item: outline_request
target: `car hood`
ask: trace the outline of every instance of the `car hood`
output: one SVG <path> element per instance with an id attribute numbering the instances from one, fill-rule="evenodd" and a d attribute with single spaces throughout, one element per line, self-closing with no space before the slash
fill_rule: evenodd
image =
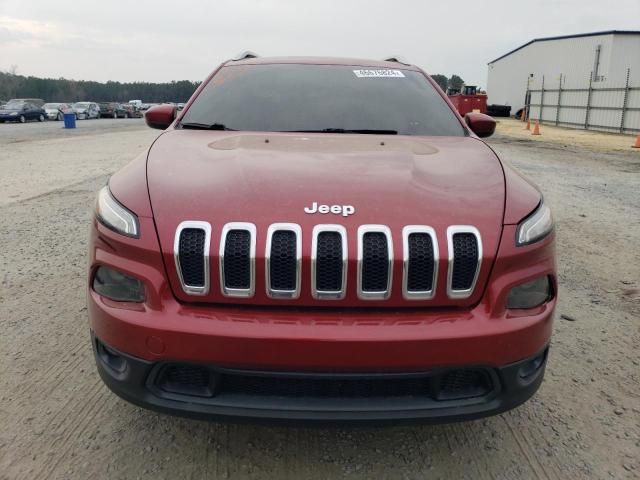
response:
<path id="1" fill-rule="evenodd" d="M 497 157 L 483 142 L 471 137 L 424 137 L 328 134 L 283 134 L 172 130 L 160 136 L 150 150 L 147 168 L 149 193 L 158 234 L 168 269 L 173 260 L 173 245 L 177 225 L 186 220 L 208 221 L 214 230 L 211 243 L 212 259 L 216 256 L 220 230 L 227 222 L 251 222 L 257 226 L 257 260 L 264 259 L 265 234 L 270 223 L 287 222 L 300 224 L 304 239 L 310 239 L 315 224 L 341 224 L 348 230 L 350 258 L 356 251 L 356 235 L 358 226 L 366 224 L 383 224 L 391 228 L 398 271 L 402 269 L 402 227 L 408 225 L 428 225 L 436 230 L 442 257 L 446 257 L 446 228 L 451 225 L 473 225 L 481 232 L 485 260 L 484 273 L 488 271 L 496 251 L 502 227 L 505 194 L 503 170 Z M 312 207 L 313 202 L 325 205 L 353 206 L 355 212 L 347 217 L 342 214 L 305 213 L 304 207 Z M 310 242 L 303 240 L 303 257 L 310 255 Z M 392 299 L 386 304 L 397 305 L 402 299 Z M 475 296 L 459 303 L 469 303 L 480 298 Z M 174 283 L 174 290 L 180 297 L 179 284 Z M 257 294 L 254 303 L 261 300 Z"/>

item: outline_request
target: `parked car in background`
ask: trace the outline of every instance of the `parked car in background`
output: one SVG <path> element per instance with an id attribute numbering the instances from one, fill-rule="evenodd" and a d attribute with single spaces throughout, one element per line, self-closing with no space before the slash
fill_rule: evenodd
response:
<path id="1" fill-rule="evenodd" d="M 12 121 L 17 122 L 24 123 L 28 120 L 37 120 L 41 122 L 46 119 L 46 115 L 45 111 L 41 106 L 45 103 L 40 99 L 11 99 L 0 110 L 0 122 Z"/>
<path id="2" fill-rule="evenodd" d="M 100 117 L 117 118 L 127 118 L 127 113 L 125 108 L 121 104 L 113 102 L 105 102 L 99 104 L 100 110 Z"/>
<path id="3" fill-rule="evenodd" d="M 80 120 L 83 119 L 94 119 L 100 117 L 100 108 L 97 103 L 93 102 L 77 102 L 73 104 L 73 109 L 76 114 L 76 118 Z"/>
<path id="4" fill-rule="evenodd" d="M 135 107 L 135 106 L 128 104 L 123 104 L 122 107 L 125 111 L 125 118 L 140 118 L 143 116 L 140 110 Z"/>
<path id="5" fill-rule="evenodd" d="M 49 120 L 57 120 L 62 121 L 64 118 L 64 113 L 72 111 L 72 107 L 65 103 L 47 103 L 43 105 L 46 116 Z"/>

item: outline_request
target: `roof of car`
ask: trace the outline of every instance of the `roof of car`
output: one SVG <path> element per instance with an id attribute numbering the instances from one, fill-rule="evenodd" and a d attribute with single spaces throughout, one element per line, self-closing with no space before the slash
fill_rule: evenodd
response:
<path id="1" fill-rule="evenodd" d="M 343 65 L 382 68 L 411 70 L 418 71 L 418 67 L 402 63 L 390 61 L 353 58 L 327 57 L 303 57 L 289 56 L 287 57 L 259 57 L 247 58 L 239 60 L 231 60 L 226 63 L 228 65 L 249 65 L 272 64 L 296 64 L 319 65 Z"/>

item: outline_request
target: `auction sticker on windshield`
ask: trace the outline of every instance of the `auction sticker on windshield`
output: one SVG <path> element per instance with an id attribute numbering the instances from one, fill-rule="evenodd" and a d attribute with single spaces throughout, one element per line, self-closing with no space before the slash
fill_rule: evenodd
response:
<path id="1" fill-rule="evenodd" d="M 353 70 L 356 76 L 360 78 L 400 78 L 405 76 L 400 70 L 382 69 L 362 69 L 358 70 Z"/>

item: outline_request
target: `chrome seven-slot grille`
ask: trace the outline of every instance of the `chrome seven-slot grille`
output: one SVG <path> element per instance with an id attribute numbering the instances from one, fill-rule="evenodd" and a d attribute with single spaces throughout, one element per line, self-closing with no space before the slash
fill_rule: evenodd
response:
<path id="1" fill-rule="evenodd" d="M 289 223 L 275 223 L 268 228 L 265 255 L 265 292 L 270 298 L 295 299 L 300 296 L 302 268 L 302 231 L 300 225 Z M 324 224 L 314 226 L 311 242 L 311 293 L 314 299 L 342 299 L 346 296 L 348 263 L 347 230 L 341 225 Z M 219 282 L 221 293 L 228 297 L 253 297 L 255 293 L 256 227 L 250 223 L 235 222 L 224 225 L 220 234 L 219 261 Z M 393 236 L 390 229 L 383 225 L 361 225 L 357 233 L 357 297 L 363 300 L 383 300 L 389 298 L 393 285 Z M 402 293 L 406 300 L 424 300 L 433 298 L 437 289 L 438 267 L 440 255 L 435 230 L 429 226 L 411 225 L 402 229 L 403 272 Z M 210 290 L 211 281 L 209 252 L 212 228 L 208 222 L 189 221 L 181 223 L 176 231 L 174 246 L 174 255 L 179 278 L 184 292 L 193 295 L 207 295 Z M 471 226 L 450 226 L 447 230 L 447 244 L 448 264 L 446 293 L 449 298 L 464 299 L 472 295 L 479 273 L 482 257 L 482 242 L 478 230 Z"/>

